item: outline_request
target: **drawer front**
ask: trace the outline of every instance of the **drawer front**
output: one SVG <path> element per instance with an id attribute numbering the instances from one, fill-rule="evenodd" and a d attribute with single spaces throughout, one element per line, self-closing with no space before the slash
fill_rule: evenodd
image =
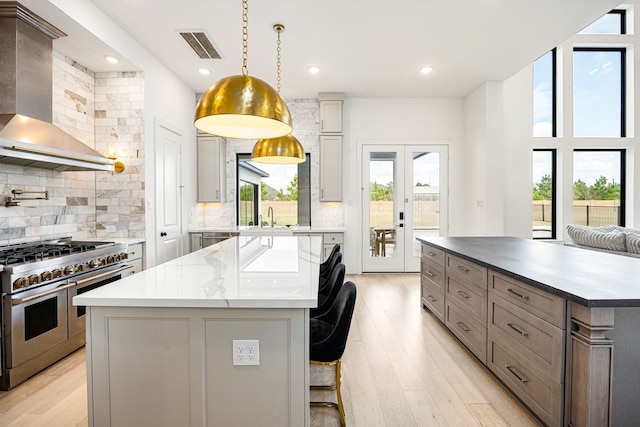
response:
<path id="1" fill-rule="evenodd" d="M 440 288 L 440 292 L 444 293 L 445 276 L 445 271 L 444 266 L 431 262 L 427 261 L 423 259 L 422 261 L 421 272 L 422 278 L 427 279 L 431 281 Z"/>
<path id="2" fill-rule="evenodd" d="M 324 244 L 342 244 L 344 239 L 343 237 L 343 233 L 324 233 L 323 237 L 324 241 Z"/>
<path id="3" fill-rule="evenodd" d="M 438 287 L 437 285 L 429 280 L 422 277 L 421 280 L 421 298 L 423 305 L 427 307 L 437 318 L 444 322 L 444 311 L 445 303 L 443 289 Z"/>
<path id="4" fill-rule="evenodd" d="M 142 243 L 138 243 L 136 244 L 128 245 L 127 251 L 129 260 L 133 260 L 138 259 L 142 257 Z"/>
<path id="5" fill-rule="evenodd" d="M 563 298 L 549 293 L 522 282 L 491 271 L 489 274 L 489 289 L 505 299 L 561 329 L 565 329 L 565 302 Z"/>
<path id="6" fill-rule="evenodd" d="M 467 311 L 469 315 L 484 326 L 486 326 L 487 312 L 487 291 L 465 280 L 460 278 L 456 275 L 451 275 L 447 270 L 446 277 L 446 283 L 445 292 L 447 300 L 455 302 L 460 307 Z"/>
<path id="7" fill-rule="evenodd" d="M 422 243 L 421 250 L 421 255 L 423 259 L 427 259 L 432 261 L 440 265 L 445 265 L 445 253 L 444 251 Z"/>
<path id="8" fill-rule="evenodd" d="M 554 381 L 538 368 L 516 352 L 494 335 L 490 334 L 488 340 L 487 366 L 500 380 L 504 382 L 511 391 L 545 424 L 551 426 L 562 426 L 562 410 L 563 400 L 561 384 Z"/>
<path id="9" fill-rule="evenodd" d="M 468 315 L 461 309 L 457 306 L 447 301 L 445 310 L 445 324 L 454 334 L 481 362 L 486 364 L 486 349 L 487 331 L 486 327 L 482 325 Z"/>
<path id="10" fill-rule="evenodd" d="M 491 293 L 489 297 L 489 331 L 499 337 L 513 349 L 524 356 L 557 382 L 563 383 L 563 355 L 564 331 Z"/>
<path id="11" fill-rule="evenodd" d="M 142 265 L 142 259 L 137 259 L 127 263 L 133 265 L 133 269 L 127 270 L 127 276 L 134 275 L 132 274 L 138 273 L 143 270 Z"/>
<path id="12" fill-rule="evenodd" d="M 461 277 L 463 277 L 467 280 L 487 290 L 487 270 L 486 268 L 473 263 L 451 255 L 447 255 L 446 260 L 446 264 L 447 272 L 456 274 Z"/>

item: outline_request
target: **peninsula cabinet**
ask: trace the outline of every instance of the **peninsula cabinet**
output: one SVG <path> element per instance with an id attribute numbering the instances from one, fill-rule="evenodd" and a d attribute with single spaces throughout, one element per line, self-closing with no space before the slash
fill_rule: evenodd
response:
<path id="1" fill-rule="evenodd" d="M 422 242 L 421 285 L 421 305 L 434 314 L 489 371 L 545 425 L 581 427 L 612 426 L 635 426 L 640 418 L 640 406 L 636 403 L 640 390 L 640 288 L 634 279 L 640 275 L 640 259 L 609 254 L 550 243 L 507 237 L 437 237 L 417 239 Z"/>
<path id="2" fill-rule="evenodd" d="M 342 197 L 342 135 L 320 135 L 320 201 L 326 202 L 341 201 Z"/>
<path id="3" fill-rule="evenodd" d="M 198 202 L 224 202 L 226 175 L 226 139 L 214 136 L 197 136 L 197 192 Z"/>

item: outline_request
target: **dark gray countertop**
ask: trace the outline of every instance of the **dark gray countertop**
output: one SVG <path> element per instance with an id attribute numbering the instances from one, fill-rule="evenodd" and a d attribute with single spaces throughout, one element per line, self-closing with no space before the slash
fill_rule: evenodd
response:
<path id="1" fill-rule="evenodd" d="M 417 238 L 421 242 L 446 251 L 537 287 L 589 307 L 640 307 L 640 259 L 561 245 L 548 242 L 530 240 L 511 237 L 436 237 L 432 238 Z"/>

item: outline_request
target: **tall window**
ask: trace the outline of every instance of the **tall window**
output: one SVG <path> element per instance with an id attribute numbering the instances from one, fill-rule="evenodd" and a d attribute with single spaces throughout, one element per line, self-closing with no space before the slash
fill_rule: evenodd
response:
<path id="1" fill-rule="evenodd" d="M 626 34 L 626 10 L 621 10 L 615 9 L 600 18 L 586 28 L 579 32 L 579 34 Z"/>
<path id="2" fill-rule="evenodd" d="M 306 162 L 293 165 L 276 165 L 250 162 L 251 154 L 237 154 L 238 170 L 238 225 L 259 225 L 261 215 L 262 225 L 270 225 L 272 218 L 268 216 L 272 207 L 274 226 L 311 225 L 310 168 L 310 155 L 306 154 Z M 247 187 L 247 179 L 239 174 L 250 170 L 259 175 L 258 181 L 252 181 L 252 190 Z M 248 203 L 250 191 L 253 196 L 253 203 Z"/>
<path id="3" fill-rule="evenodd" d="M 589 226 L 617 225 L 624 226 L 625 222 L 624 214 L 625 160 L 625 150 L 574 150 L 573 207 L 573 223 Z"/>
<path id="4" fill-rule="evenodd" d="M 556 235 L 556 211 L 555 207 L 556 193 L 556 150 L 534 150 L 533 155 L 533 212 L 532 237 L 535 239 L 555 239 Z"/>
<path id="5" fill-rule="evenodd" d="M 574 137 L 626 137 L 625 120 L 625 58 L 626 48 L 574 48 L 573 69 L 573 113 Z"/>
<path id="6" fill-rule="evenodd" d="M 556 49 L 553 49 L 534 62 L 533 77 L 534 81 L 533 108 L 534 118 L 533 137 L 556 137 Z"/>

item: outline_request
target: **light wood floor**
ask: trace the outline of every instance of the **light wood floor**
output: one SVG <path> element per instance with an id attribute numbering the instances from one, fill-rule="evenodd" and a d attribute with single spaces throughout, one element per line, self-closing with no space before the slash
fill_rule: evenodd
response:
<path id="1" fill-rule="evenodd" d="M 430 313 L 421 308 L 419 301 L 419 274 L 367 274 L 346 276 L 357 284 L 358 296 L 348 344 L 343 358 L 342 385 L 347 425 L 359 427 L 383 426 L 396 427 L 421 426 L 513 426 L 522 427 L 539 425 L 522 408 Z M 41 426 L 54 427 L 87 426 L 85 354 L 83 348 L 8 392 L 0 392 L 0 426 Z M 312 426 L 337 426 L 335 412 L 325 409 L 312 409 Z"/>

